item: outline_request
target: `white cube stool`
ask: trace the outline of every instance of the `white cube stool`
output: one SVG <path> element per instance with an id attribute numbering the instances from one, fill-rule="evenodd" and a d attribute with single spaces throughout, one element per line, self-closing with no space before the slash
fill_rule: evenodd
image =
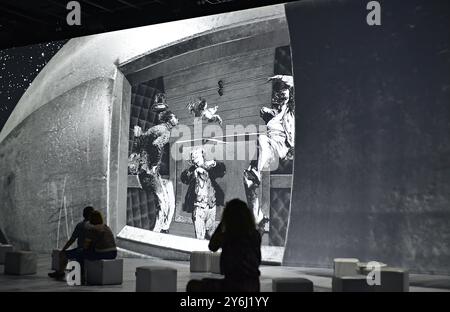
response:
<path id="1" fill-rule="evenodd" d="M 272 280 L 272 288 L 273 292 L 313 292 L 314 288 L 313 286 L 313 282 L 305 278 L 276 278 Z"/>
<path id="2" fill-rule="evenodd" d="M 118 285 L 122 284 L 123 280 L 123 259 L 113 259 L 109 260 L 93 260 L 95 261 L 87 260 L 84 261 L 85 271 L 85 280 L 88 285 Z"/>
<path id="3" fill-rule="evenodd" d="M 7 252 L 11 252 L 13 251 L 13 247 L 12 245 L 4 244 L 0 244 L 0 264 L 4 264 L 5 262 L 5 257 Z"/>
<path id="4" fill-rule="evenodd" d="M 153 266 L 145 266 L 136 268 L 136 292 L 177 292 L 177 270 L 172 268 L 167 267 Z"/>
<path id="5" fill-rule="evenodd" d="M 358 274 L 359 272 L 359 268 L 358 266 L 359 260 L 355 258 L 338 258 L 334 259 L 334 276 L 336 277 L 349 276 L 354 276 Z"/>
<path id="6" fill-rule="evenodd" d="M 210 254 L 210 272 L 213 273 L 217 274 L 221 274 L 220 261 L 221 256 L 221 252 L 215 252 Z"/>
<path id="7" fill-rule="evenodd" d="M 210 270 L 211 256 L 211 252 L 207 251 L 193 251 L 190 256 L 190 272 L 209 272 Z"/>
<path id="8" fill-rule="evenodd" d="M 37 270 L 37 256 L 35 253 L 27 251 L 13 251 L 11 252 L 7 252 L 5 256 L 5 262 L 4 273 L 11 275 L 25 275 L 36 274 Z"/>

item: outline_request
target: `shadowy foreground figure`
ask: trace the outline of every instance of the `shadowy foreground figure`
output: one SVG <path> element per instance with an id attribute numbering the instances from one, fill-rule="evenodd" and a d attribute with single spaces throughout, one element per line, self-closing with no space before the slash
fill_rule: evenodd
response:
<path id="1" fill-rule="evenodd" d="M 246 203 L 238 199 L 232 199 L 226 206 L 223 212 L 222 219 L 216 230 L 212 236 L 209 245 L 209 249 L 214 252 L 221 248 L 222 250 L 220 262 L 221 272 L 224 276 L 224 279 L 217 279 L 207 278 L 200 280 L 191 280 L 187 285 L 187 292 L 218 292 L 222 291 L 229 292 L 260 292 L 260 283 L 259 279 L 260 275 L 259 267 L 261 263 L 261 237 L 255 226 L 255 223 L 252 211 L 248 207 Z"/>

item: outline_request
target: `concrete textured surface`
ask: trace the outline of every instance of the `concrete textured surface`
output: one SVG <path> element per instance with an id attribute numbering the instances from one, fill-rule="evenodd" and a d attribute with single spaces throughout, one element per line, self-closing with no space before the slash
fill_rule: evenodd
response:
<path id="1" fill-rule="evenodd" d="M 295 172 L 291 213 L 285 257 L 285 265 L 329 266 L 333 258 L 358 258 L 362 261 L 376 260 L 390 265 L 408 268 L 411 272 L 450 274 L 450 20 L 450 7 L 447 1 L 412 0 L 405 4 L 395 1 L 383 2 L 383 23 L 379 28 L 367 26 L 364 14 L 366 4 L 359 1 L 318 1 L 288 2 L 286 13 L 290 30 L 295 82 L 296 122 L 296 147 L 294 164 Z"/>
<path id="2" fill-rule="evenodd" d="M 87 82 L 72 89 L 36 111 L 19 124 L 0 145 L 0 225 L 9 241 L 19 249 L 30 250 L 50 250 L 64 244 L 77 222 L 82 219 L 82 209 L 89 204 L 106 213 L 107 202 L 108 134 L 108 117 L 107 113 L 111 106 L 113 81 L 109 79 L 100 78 Z"/>
<path id="3" fill-rule="evenodd" d="M 47 277 L 50 267 L 50 256 L 45 254 L 39 254 L 38 271 L 37 275 L 21 276 L 12 276 L 3 274 L 4 265 L 0 265 L 0 292 L 22 291 L 43 292 L 51 291 L 52 292 L 135 292 L 135 272 L 137 267 L 153 265 L 170 267 L 177 270 L 177 292 L 184 292 L 187 284 L 190 279 L 200 279 L 205 277 L 216 278 L 222 277 L 218 274 L 206 273 L 190 273 L 189 268 L 189 261 L 166 261 L 155 258 L 124 258 L 124 281 L 122 285 L 102 286 L 68 286 L 64 281 L 56 281 Z M 307 278 L 313 282 L 315 292 L 327 292 L 331 291 L 331 279 L 332 271 L 327 269 L 316 269 L 296 267 L 270 266 L 261 266 L 261 291 L 266 292 L 272 292 L 272 279 L 277 278 L 298 277 Z M 450 291 L 450 276 L 412 275 L 410 278 L 410 291 L 414 292 L 445 291 Z"/>

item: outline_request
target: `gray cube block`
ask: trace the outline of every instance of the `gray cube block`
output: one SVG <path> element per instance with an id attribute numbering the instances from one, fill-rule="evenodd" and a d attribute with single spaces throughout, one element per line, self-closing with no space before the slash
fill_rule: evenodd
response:
<path id="1" fill-rule="evenodd" d="M 35 253 L 27 251 L 13 251 L 11 252 L 7 252 L 5 256 L 5 262 L 4 273 L 11 275 L 25 275 L 36 274 L 37 270 L 37 256 Z"/>
<path id="2" fill-rule="evenodd" d="M 313 286 L 313 282 L 305 278 L 276 278 L 272 280 L 272 288 L 273 292 L 313 292 L 314 288 Z"/>
<path id="3" fill-rule="evenodd" d="M 210 270 L 211 256 L 211 252 L 207 251 L 208 252 L 200 251 L 193 251 L 190 256 L 190 272 L 209 272 Z"/>
<path id="4" fill-rule="evenodd" d="M 354 276 L 349 276 L 333 277 L 332 282 L 332 292 L 375 292 L 375 287 L 368 284 L 367 277 L 364 275 L 352 275 Z"/>
<path id="5" fill-rule="evenodd" d="M 217 274 L 221 274 L 220 261 L 221 256 L 221 252 L 210 253 L 210 272 L 213 273 Z"/>
<path id="6" fill-rule="evenodd" d="M 177 292 L 177 270 L 172 268 L 167 267 L 153 266 L 145 266 L 136 268 L 136 292 Z"/>
<path id="7" fill-rule="evenodd" d="M 12 252 L 13 250 L 13 246 L 11 245 L 4 244 L 0 244 L 0 264 L 4 264 L 5 262 L 5 257 L 7 252 Z"/>
<path id="8" fill-rule="evenodd" d="M 338 258 L 334 259 L 334 275 L 335 277 L 348 276 L 353 276 L 358 274 L 359 272 L 359 268 L 358 266 L 359 260 L 355 258 Z"/>
<path id="9" fill-rule="evenodd" d="M 60 267 L 61 265 L 60 257 L 61 251 L 59 250 L 53 250 L 52 253 L 52 262 L 51 269 L 57 271 L 61 271 L 65 269 Z"/>
<path id="10" fill-rule="evenodd" d="M 113 259 L 111 260 L 94 260 L 96 261 L 86 260 L 84 262 L 86 283 L 89 285 L 117 285 L 122 284 L 123 280 L 123 259 Z"/>
<path id="11" fill-rule="evenodd" d="M 377 291 L 386 292 L 409 292 L 409 274 L 408 270 L 403 269 L 399 268 L 387 267 L 383 267 L 385 268 L 381 268 L 381 285 L 377 289 Z"/>

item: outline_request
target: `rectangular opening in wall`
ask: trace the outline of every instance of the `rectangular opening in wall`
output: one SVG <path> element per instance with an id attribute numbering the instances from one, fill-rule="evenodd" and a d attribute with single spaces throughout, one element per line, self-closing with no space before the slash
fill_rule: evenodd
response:
<path id="1" fill-rule="evenodd" d="M 158 248 L 185 252 L 207 249 L 208 241 L 221 219 L 226 202 L 237 197 L 247 202 L 262 236 L 264 261 L 280 262 L 282 258 L 290 205 L 290 185 L 292 178 L 292 155 L 288 136 L 293 134 L 293 103 L 289 93 L 293 91 L 289 36 L 284 15 L 218 28 L 168 45 L 119 66 L 132 86 L 129 139 L 127 225 L 118 236 L 126 240 Z M 276 181 L 283 180 L 283 188 L 271 183 L 273 174 L 280 176 Z M 259 168 L 260 159 L 275 159 L 276 167 L 270 162 Z M 261 147 L 261 137 L 270 144 Z M 288 127 L 286 118 L 292 118 Z"/>

